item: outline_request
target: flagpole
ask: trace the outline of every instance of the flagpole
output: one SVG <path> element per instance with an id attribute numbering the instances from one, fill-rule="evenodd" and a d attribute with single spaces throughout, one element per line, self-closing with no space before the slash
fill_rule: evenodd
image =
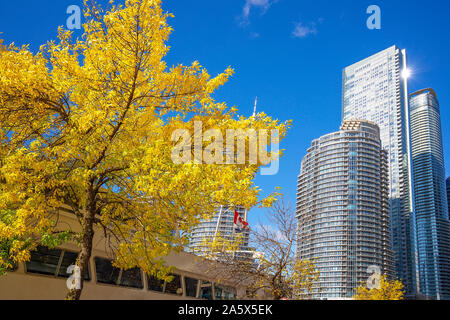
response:
<path id="1" fill-rule="evenodd" d="M 236 224 L 233 220 L 233 226 L 232 241 L 235 242 L 236 240 Z M 234 250 L 233 253 L 233 260 L 235 260 L 236 250 Z M 237 211 L 235 207 L 235 212 Z"/>
<path id="2" fill-rule="evenodd" d="M 233 240 L 234 240 L 236 232 L 236 224 L 234 220 L 233 221 L 233 230 L 232 234 Z"/>
<path id="3" fill-rule="evenodd" d="M 221 205 L 220 209 L 217 223 L 215 232 L 213 241 L 215 241 L 217 237 L 220 221 L 220 220 L 222 216 L 223 205 Z"/>

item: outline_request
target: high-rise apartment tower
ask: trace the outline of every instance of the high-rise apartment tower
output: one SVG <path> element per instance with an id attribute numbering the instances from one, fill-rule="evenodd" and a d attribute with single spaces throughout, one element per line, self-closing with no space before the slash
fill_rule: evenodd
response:
<path id="1" fill-rule="evenodd" d="M 297 200 L 298 238 L 296 258 L 314 261 L 321 277 L 314 289 L 313 299 L 350 299 L 354 294 L 354 290 L 369 279 L 368 267 L 374 267 L 384 274 L 393 277 L 393 259 L 390 238 L 387 153 L 382 148 L 379 129 L 376 124 L 368 121 L 348 120 L 343 123 L 340 131 L 321 137 L 313 142 L 302 162 L 298 183 Z"/>

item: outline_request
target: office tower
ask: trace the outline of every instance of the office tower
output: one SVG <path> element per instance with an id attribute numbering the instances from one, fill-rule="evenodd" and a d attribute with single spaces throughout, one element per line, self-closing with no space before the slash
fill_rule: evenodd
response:
<path id="1" fill-rule="evenodd" d="M 390 238 L 387 153 L 382 149 L 378 126 L 373 122 L 346 120 L 339 131 L 314 140 L 307 154 L 302 161 L 301 170 L 298 180 L 297 205 L 298 234 L 296 258 L 314 261 L 320 273 L 320 279 L 314 289 L 314 299 L 342 299 L 351 298 L 354 294 L 354 289 L 367 282 L 369 276 L 367 267 L 376 266 L 382 273 L 392 277 L 393 273 L 393 256 L 391 251 Z"/>
<path id="2" fill-rule="evenodd" d="M 388 152 L 390 203 L 391 233 L 394 256 L 396 275 L 406 285 L 406 293 L 408 297 L 415 297 L 419 290 L 417 279 L 417 253 L 414 241 L 415 237 L 414 210 L 412 192 L 410 141 L 407 84 L 406 51 L 393 46 L 366 59 L 356 63 L 344 69 L 343 74 L 343 119 L 361 119 L 373 121 L 380 127 L 380 134 L 383 147 Z"/>
<path id="3" fill-rule="evenodd" d="M 438 299 L 450 299 L 450 227 L 445 179 L 445 170 L 439 102 L 434 89 L 424 89 L 410 95 L 411 141 L 414 188 L 416 227 L 419 273 L 421 293 L 429 298 Z"/>
<path id="4" fill-rule="evenodd" d="M 207 221 L 207 220 L 202 221 L 194 230 L 191 235 L 191 239 L 188 250 L 197 253 L 204 249 L 203 244 L 204 240 L 212 242 L 219 234 L 221 238 L 228 240 L 236 240 L 238 234 L 242 234 L 242 240 L 241 251 L 236 253 L 236 257 L 251 256 L 249 246 L 249 229 L 242 230 L 234 226 L 234 222 L 235 210 L 239 213 L 244 220 L 247 220 L 247 210 L 244 208 L 239 206 L 235 208 L 221 206 L 211 220 Z"/>

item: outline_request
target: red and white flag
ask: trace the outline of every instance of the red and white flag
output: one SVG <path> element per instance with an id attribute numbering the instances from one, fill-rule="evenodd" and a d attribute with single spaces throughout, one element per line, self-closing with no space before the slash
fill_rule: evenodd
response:
<path id="1" fill-rule="evenodd" d="M 236 210 L 235 209 L 234 224 L 234 225 L 241 229 L 246 230 L 249 224 L 243 219 L 242 218 Z"/>

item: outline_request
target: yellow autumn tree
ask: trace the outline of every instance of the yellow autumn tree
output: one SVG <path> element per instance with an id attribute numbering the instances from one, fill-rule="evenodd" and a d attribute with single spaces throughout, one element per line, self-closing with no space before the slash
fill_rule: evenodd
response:
<path id="1" fill-rule="evenodd" d="M 202 163 L 196 159 L 179 165 L 172 160 L 173 151 L 179 140 L 172 139 L 175 130 L 186 129 L 193 134 L 201 121 L 203 130 L 214 129 L 225 135 L 228 129 L 278 130 L 283 140 L 288 126 L 263 114 L 248 118 L 237 116 L 237 110 L 214 100 L 212 94 L 234 74 L 231 68 L 213 78 L 197 61 L 189 66 L 177 65 L 169 68 L 164 59 L 169 50 L 167 41 L 172 30 L 167 21 L 171 15 L 162 10 L 161 0 L 126 0 L 123 5 L 110 4 L 107 10 L 98 5 L 85 3 L 83 33 L 81 37 L 73 38 L 72 32 L 60 28 L 58 40 L 44 44 L 36 54 L 27 47 L 0 46 L 0 212 L 5 218 L 0 220 L 0 242 L 7 245 L 0 262 L 9 264 L 30 260 L 30 251 L 40 242 L 55 244 L 65 241 L 75 241 L 81 249 L 76 264 L 81 270 L 81 289 L 73 289 L 68 294 L 67 299 L 80 299 L 84 277 L 92 251 L 94 234 L 100 233 L 109 239 L 115 258 L 115 265 L 125 269 L 139 267 L 149 274 L 168 272 L 161 258 L 173 250 L 181 250 L 187 241 L 186 235 L 201 219 L 210 217 L 219 205 L 240 205 L 250 208 L 258 204 L 270 205 L 273 198 L 258 199 L 259 190 L 253 183 L 254 175 L 265 162 L 223 165 Z M 70 211 L 78 220 L 80 231 L 68 230 L 57 224 L 61 207 Z M 198 157 L 198 150 L 187 144 L 182 150 Z M 268 152 L 270 160 L 276 159 L 281 153 Z M 212 141 L 201 141 L 200 147 L 208 146 Z"/>
<path id="2" fill-rule="evenodd" d="M 354 297 L 355 300 L 404 300 L 404 285 L 400 281 L 396 280 L 389 280 L 385 274 L 381 277 L 379 289 L 369 289 L 364 285 L 356 289 L 356 293 Z"/>

